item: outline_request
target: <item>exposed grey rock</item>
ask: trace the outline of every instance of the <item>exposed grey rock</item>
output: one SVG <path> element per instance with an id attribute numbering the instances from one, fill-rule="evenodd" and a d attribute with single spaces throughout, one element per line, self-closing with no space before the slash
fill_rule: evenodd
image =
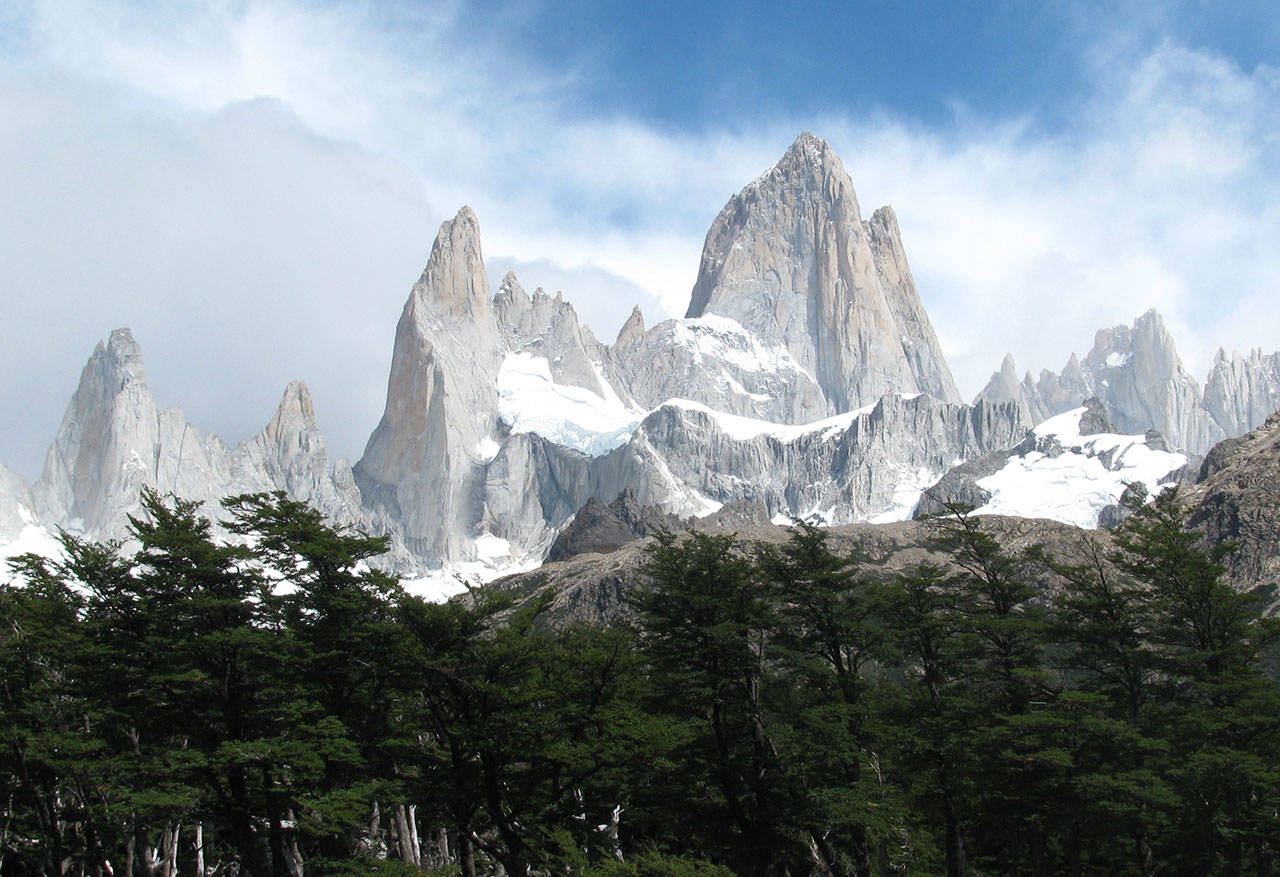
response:
<path id="1" fill-rule="evenodd" d="M 407 550 L 431 565 L 467 558 L 471 548 L 473 523 L 480 520 L 486 439 L 492 442 L 497 426 L 497 376 L 503 358 L 500 332 L 494 317 L 481 249 L 478 223 L 471 209 L 464 206 L 453 220 L 443 222 L 422 277 L 413 287 L 397 327 L 385 411 L 353 471 L 366 505 L 401 527 Z"/>
<path id="2" fill-rule="evenodd" d="M 1187 481 L 1200 464 L 1185 454 L 1171 452 L 1159 433 L 1150 430 L 1142 440 L 1119 434 L 1107 419 L 1103 404 L 1091 396 L 1078 411 L 1078 420 L 1061 431 L 1041 424 L 1016 446 L 961 463 L 925 491 L 913 514 L 920 517 L 945 513 L 957 504 L 981 510 L 1013 514 L 1043 515 L 1081 526 L 1113 526 L 1121 520 L 1123 510 L 1114 504 L 1098 507 L 1110 497 L 1118 501 L 1135 479 L 1149 479 L 1151 488 Z M 1064 494 L 1075 499 L 1064 505 L 1045 502 L 1044 490 L 1051 481 L 1067 481 Z M 1090 474 L 1097 467 L 1119 475 L 1108 482 Z M 1051 479 L 1047 481 L 1035 473 L 1047 467 Z M 999 481 L 980 482 L 998 473 L 1004 473 Z M 1076 458 L 1059 461 L 1065 455 Z"/>
<path id="3" fill-rule="evenodd" d="M 1000 370 L 993 374 L 984 388 L 975 396 L 975 401 L 985 401 L 993 403 L 1013 403 L 1019 406 L 1028 422 L 1036 423 L 1043 419 L 1040 409 L 1034 406 L 1031 400 L 1035 399 L 1034 384 L 1030 392 L 1018 377 L 1016 364 L 1011 354 L 1006 354 L 1002 361 Z M 1029 372 L 1024 381 L 1031 382 Z"/>
<path id="4" fill-rule="evenodd" d="M 639 503 L 633 491 L 629 488 L 625 488 L 609 506 L 612 513 L 638 536 L 643 537 L 650 535 L 658 528 L 674 528 L 682 523 L 681 519 L 666 513 L 656 506 L 644 506 Z"/>
<path id="5" fill-rule="evenodd" d="M 645 516 L 699 517 L 698 527 L 754 527 L 776 516 L 800 515 L 835 522 L 904 516 L 930 482 L 945 496 L 982 500 L 973 482 L 1025 438 L 1029 425 L 1099 395 L 1082 429 L 1168 429 L 1174 444 L 1205 441 L 1217 425 L 1201 405 L 1156 314 L 1100 334 L 1084 363 L 1072 356 L 1062 374 L 1019 378 L 1010 357 L 973 406 L 961 405 L 907 265 L 896 217 L 884 207 L 863 223 L 850 179 L 827 144 L 803 134 L 774 168 L 731 200 L 709 231 L 687 318 L 647 327 L 637 308 L 609 347 L 597 341 L 562 295 L 526 294 L 512 273 L 491 297 L 475 215 L 466 207 L 444 224 L 399 320 L 384 414 L 354 470 L 344 459 L 330 466 L 306 386 L 293 383 L 263 433 L 233 449 L 191 427 L 178 409 L 160 411 L 147 388 L 140 355 L 127 332 L 118 333 L 92 357 L 31 500 L 45 521 L 81 527 L 93 535 L 117 535 L 143 484 L 209 502 L 236 491 L 283 489 L 335 517 L 391 536 L 396 553 L 389 562 L 404 571 L 475 559 L 481 554 L 498 562 L 542 556 L 585 505 L 604 524 L 643 533 Z M 511 379 L 539 384 L 541 365 L 518 357 L 545 359 L 552 386 L 548 404 L 581 405 L 594 393 L 608 409 L 603 441 L 572 446 L 580 433 L 511 414 Z M 1217 419 L 1247 418 L 1268 392 L 1268 362 L 1258 354 L 1242 365 L 1220 358 Z M 1034 448 L 1048 457 L 1065 451 L 1048 439 Z"/>
<path id="6" fill-rule="evenodd" d="M 733 319 L 766 343 L 785 345 L 802 368 L 814 377 L 833 411 L 847 411 L 872 403 L 888 392 L 930 392 L 949 402 L 959 398 L 938 352 L 938 344 L 914 290 L 891 213 L 882 214 L 874 224 L 880 260 L 872 253 L 872 228 L 863 225 L 853 185 L 838 157 L 825 142 L 804 132 L 775 166 L 729 201 L 708 232 L 687 316 L 721 315 Z"/>
<path id="7" fill-rule="evenodd" d="M 1152 309 L 1139 317 L 1132 327 L 1121 326 L 1099 331 L 1084 365 L 1094 384 L 1093 393 L 1103 400 L 1117 429 L 1126 434 L 1139 434 L 1155 428 L 1176 447 L 1202 452 L 1224 436 L 1200 405 L 1201 393 L 1198 384 L 1183 368 L 1172 339 L 1158 314 Z"/>
<path id="8" fill-rule="evenodd" d="M 236 449 L 232 455 L 233 480 L 239 483 L 267 482 L 274 489 L 284 490 L 292 499 L 306 502 L 322 511 L 333 521 L 343 524 L 360 524 L 365 522 L 359 492 L 352 476 L 350 465 L 344 458 L 330 465 L 326 444 L 316 418 L 312 397 L 306 385 L 299 380 L 288 385 L 275 415 L 262 432 Z"/>
<path id="9" fill-rule="evenodd" d="M 1182 489 L 1180 499 L 1190 513 L 1190 523 L 1204 532 L 1209 547 L 1235 541 L 1237 549 L 1226 556 L 1226 581 L 1238 590 L 1253 591 L 1274 600 L 1280 585 L 1280 447 L 1280 411 L 1242 438 L 1218 444 L 1205 459 L 1206 476 L 1200 484 Z M 648 543 L 639 539 L 606 556 L 588 555 L 493 582 L 489 587 L 512 594 L 519 602 L 551 595 L 548 617 L 553 624 L 602 623 L 630 615 L 629 593 L 645 584 L 642 571 Z M 856 570 L 878 575 L 911 567 L 925 561 L 947 565 L 951 559 L 935 544 L 936 523 L 916 521 L 878 525 L 858 524 L 830 528 L 830 546 L 837 555 L 850 557 Z M 1090 531 L 1047 520 L 982 515 L 978 524 L 994 536 L 1009 554 L 1018 558 L 1027 547 L 1038 546 L 1063 561 L 1105 559 L 1112 544 L 1107 529 Z M 790 535 L 788 527 L 746 526 L 737 531 L 742 543 L 785 541 Z M 1050 591 L 1061 583 L 1043 565 L 1027 564 L 1022 571 L 1039 587 Z M 1113 509 L 1103 512 L 1103 526 L 1115 526 L 1124 518 Z M 1268 614 L 1280 612 L 1280 604 L 1272 602 Z"/>
<path id="10" fill-rule="evenodd" d="M 190 425 L 179 408 L 159 409 L 149 388 L 140 348 L 127 329 L 119 329 L 95 349 L 85 368 L 47 457 L 44 471 L 32 490 L 33 505 L 43 525 L 58 526 L 98 539 L 124 537 L 129 515 L 140 512 L 139 496 L 143 487 L 205 503 L 205 513 L 217 518 L 220 499 L 230 494 L 283 490 L 295 499 L 306 500 L 340 523 L 361 520 L 359 494 L 338 470 L 330 470 L 326 449 L 305 384 L 290 384 L 274 417 L 260 434 L 234 448 Z"/>
<path id="11" fill-rule="evenodd" d="M 546 562 L 556 562 L 584 553 L 610 553 L 641 536 L 614 514 L 608 505 L 593 497 L 577 512 L 570 524 L 560 532 L 547 555 Z"/>
<path id="12" fill-rule="evenodd" d="M 538 287 L 531 299 L 523 290 L 513 272 L 507 273 L 494 300 L 494 309 L 507 352 L 518 352 L 547 359 L 552 376 L 557 383 L 580 387 L 601 396 L 606 393 L 584 341 L 584 333 L 573 308 L 559 293 L 554 299 Z"/>
<path id="13" fill-rule="evenodd" d="M 127 525 L 126 515 L 139 512 L 139 491 L 145 486 L 197 500 L 217 500 L 208 493 L 213 485 L 231 485 L 230 451 L 221 440 L 192 428 L 179 408 L 159 409 L 149 388 L 140 349 L 127 328 L 113 331 L 105 344 L 100 343 L 88 361 L 46 459 L 44 470 L 32 491 L 41 522 L 108 539 L 123 536 Z"/>
<path id="14" fill-rule="evenodd" d="M 1263 424 L 1242 437 L 1216 446 L 1206 457 L 1201 483 L 1182 491 L 1181 498 L 1192 509 L 1191 524 L 1204 532 L 1212 545 L 1234 542 L 1238 548 L 1225 557 L 1228 581 L 1239 590 L 1273 590 L 1280 586 L 1280 424 L 1280 412 L 1274 412 Z"/>
<path id="15" fill-rule="evenodd" d="M 1025 408 L 1035 423 L 1080 406 L 1086 398 L 1097 397 L 1104 405 L 1108 421 L 1122 434 L 1142 434 L 1152 429 L 1160 433 L 1173 447 L 1200 454 L 1226 434 L 1205 408 L 1198 382 L 1183 368 L 1172 339 L 1158 314 L 1152 309 L 1136 319 L 1132 327 L 1121 325 L 1097 331 L 1092 349 L 1082 362 L 1073 354 L 1060 375 L 1044 370 L 1034 384 L 1029 376 L 1015 387 L 1010 358 L 977 398 L 1017 400 Z"/>
<path id="16" fill-rule="evenodd" d="M 784 346 L 766 343 L 730 319 L 713 316 L 706 318 L 663 321 L 642 334 L 630 320 L 631 330 L 607 355 L 606 372 L 627 396 L 647 411 L 672 398 L 686 398 L 723 412 L 780 423 L 808 423 L 833 413 L 817 383 Z"/>
<path id="17" fill-rule="evenodd" d="M 1079 435 L 1084 436 L 1103 434 L 1114 434 L 1119 432 L 1108 419 L 1105 407 L 1097 397 L 1090 397 L 1082 403 L 1085 410 L 1081 417 L 1079 425 Z M 1167 444 L 1159 433 L 1154 430 L 1148 430 L 1145 437 L 1148 445 L 1154 449 L 1168 451 Z"/>
<path id="18" fill-rule="evenodd" d="M 1100 511 L 1098 523 L 1099 528 L 1110 530 L 1119 526 L 1132 515 L 1129 503 L 1140 497 L 1145 497 L 1148 492 L 1146 486 L 1141 483 L 1135 483 L 1128 486 L 1122 494 L 1118 503 L 1109 506 Z"/>
<path id="19" fill-rule="evenodd" d="M 652 534 L 658 528 L 674 529 L 685 526 L 687 522 L 654 506 L 640 506 L 633 491 L 627 488 L 612 502 L 607 505 L 593 496 L 578 510 L 570 524 L 560 532 L 547 555 L 546 562 L 558 562 L 585 553 L 610 553 L 629 543 Z"/>
<path id="20" fill-rule="evenodd" d="M 817 515 L 829 523 L 844 523 L 887 514 L 905 517 L 916 502 L 920 490 L 960 460 L 1016 444 L 1028 428 L 1014 406 L 982 403 L 971 407 L 940 402 L 925 394 L 908 399 L 896 394 L 884 397 L 874 406 L 808 430 L 752 432 L 701 407 L 673 403 L 662 406 L 644 419 L 630 443 L 609 456 L 655 456 L 653 466 L 669 478 L 669 484 L 635 490 L 641 502 L 656 502 L 678 515 L 696 512 L 698 504 L 745 501 L 762 504 L 770 515 Z"/>
<path id="21" fill-rule="evenodd" d="M 921 489 L 960 458 L 1013 444 L 1028 428 L 1012 405 L 947 405 L 923 394 L 910 399 L 892 394 L 871 408 L 805 428 L 742 420 L 687 402 L 667 402 L 645 417 L 627 443 L 608 454 L 592 458 L 531 434 L 510 435 L 486 470 L 483 517 L 486 530 L 530 551 L 543 551 L 586 502 L 624 495 L 614 514 L 623 519 L 627 507 L 655 506 L 678 518 L 704 516 L 736 523 L 766 520 L 775 515 L 816 515 L 829 522 L 859 520 L 878 515 L 905 517 Z"/>
<path id="22" fill-rule="evenodd" d="M 576 624 L 602 624 L 633 617 L 629 597 L 646 583 L 643 568 L 650 541 L 636 540 L 609 554 L 585 554 L 529 572 L 498 579 L 485 587 L 511 595 L 518 605 L 550 596 L 543 622 L 553 626 Z M 855 574 L 881 576 L 927 563 L 948 567 L 951 559 L 934 541 L 939 534 L 937 522 L 910 521 L 885 524 L 853 524 L 828 528 L 829 546 L 836 555 L 850 558 Z M 1026 549 L 1038 545 L 1067 560 L 1083 559 L 1082 546 L 1107 539 L 1105 534 L 1092 533 L 1053 521 L 985 516 L 979 522 L 1013 557 L 1022 557 Z M 747 525 L 731 530 L 744 551 L 754 543 L 782 543 L 792 535 L 790 526 Z M 1061 583 L 1045 565 L 1022 559 L 1018 568 L 1035 587 L 1048 592 Z M 706 521 L 691 522 L 690 529 L 702 529 Z"/>
<path id="23" fill-rule="evenodd" d="M 637 339 L 645 335 L 645 325 L 643 316 L 638 306 L 634 306 L 630 315 L 621 328 L 614 345 L 615 351 L 624 349 Z"/>
<path id="24" fill-rule="evenodd" d="M 992 493 L 976 484 L 978 480 L 994 474 L 1004 468 L 1010 457 L 1025 452 L 1026 444 L 1025 440 L 1017 449 L 995 451 L 973 460 L 966 461 L 946 472 L 941 479 L 924 490 L 911 515 L 914 520 L 946 513 L 950 507 L 978 508 L 986 504 L 992 497 Z"/>
<path id="25" fill-rule="evenodd" d="M 1246 358 L 1235 352 L 1229 359 L 1223 350 L 1219 349 L 1208 377 L 1204 393 L 1204 406 L 1225 436 L 1238 436 L 1262 424 L 1270 414 L 1280 407 L 1280 352 L 1264 356 L 1259 349 L 1253 349 Z"/>
<path id="26" fill-rule="evenodd" d="M 960 401 L 960 395 L 917 290 L 907 261 L 896 214 L 888 205 L 877 209 L 865 225 L 875 262 L 877 274 L 888 304 L 901 334 L 899 339 L 916 381 L 917 389 L 943 401 Z"/>

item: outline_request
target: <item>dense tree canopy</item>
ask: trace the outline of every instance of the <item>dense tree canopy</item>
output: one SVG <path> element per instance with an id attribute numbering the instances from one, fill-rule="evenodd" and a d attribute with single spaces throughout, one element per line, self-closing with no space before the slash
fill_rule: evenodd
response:
<path id="1" fill-rule="evenodd" d="M 1038 551 L 1010 557 L 980 519 L 956 508 L 934 524 L 950 563 L 891 572 L 833 551 L 825 531 L 799 522 L 782 545 L 749 545 L 727 535 L 659 533 L 632 588 L 630 626 L 555 628 L 540 601 L 519 605 L 483 589 L 446 604 L 423 603 L 371 565 L 386 543 L 330 525 L 315 511 L 278 493 L 228 498 L 219 532 L 196 504 L 148 493 L 125 546 L 62 536 L 63 558 L 20 557 L 0 595 L 0 874 L 190 875 L 449 874 L 743 875 L 1276 873 L 1280 863 L 1280 693 L 1263 663 L 1276 631 L 1250 598 L 1223 585 L 1220 557 L 1187 528 L 1175 492 L 1132 503 L 1132 514 L 1114 538 L 1086 534 L 1069 559 Z"/>

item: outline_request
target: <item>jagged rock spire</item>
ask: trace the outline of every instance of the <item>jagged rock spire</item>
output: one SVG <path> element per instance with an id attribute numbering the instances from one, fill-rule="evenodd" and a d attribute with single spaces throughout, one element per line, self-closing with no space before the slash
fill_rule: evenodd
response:
<path id="1" fill-rule="evenodd" d="M 205 513 L 216 516 L 219 500 L 230 494 L 284 489 L 293 498 L 307 500 L 338 521 L 352 522 L 359 516 L 359 498 L 353 484 L 339 487 L 331 470 L 309 392 L 299 381 L 290 384 L 273 418 L 262 432 L 232 449 L 219 438 L 193 427 L 179 408 L 159 409 L 148 386 L 141 348 L 127 329 L 118 329 L 91 354 L 32 493 L 35 508 L 43 523 L 78 530 L 93 538 L 119 538 L 126 534 L 129 515 L 139 512 L 139 493 L 145 487 L 206 504 Z"/>
<path id="2" fill-rule="evenodd" d="M 479 223 L 475 214 L 469 206 L 463 206 L 453 219 L 443 222 L 436 238 L 426 267 L 414 289 L 443 314 L 455 318 L 467 316 L 481 318 L 490 311 L 490 290 L 481 251 Z"/>
<path id="3" fill-rule="evenodd" d="M 958 401 L 958 394 L 911 278 L 892 211 L 877 212 L 870 224 L 863 224 L 853 184 L 838 157 L 826 142 L 806 132 L 800 135 L 774 167 L 731 199 L 709 230 L 688 312 L 691 318 L 713 313 L 734 319 L 766 341 L 784 344 L 798 362 L 815 376 L 833 410 L 846 410 L 868 404 L 887 392 L 926 392 L 948 401 Z"/>
<path id="4" fill-rule="evenodd" d="M 642 313 L 638 306 L 633 306 L 632 312 L 624 323 L 619 332 L 615 343 L 615 347 L 623 347 L 645 334 L 645 325 Z"/>
<path id="5" fill-rule="evenodd" d="M 481 248 L 479 224 L 472 209 L 465 207 L 441 225 L 423 274 L 412 289 L 397 327 L 384 413 L 353 472 L 365 501 L 376 512 L 400 524 L 408 550 L 434 564 L 461 556 L 468 538 L 465 527 L 479 516 L 476 462 L 495 427 L 497 406 L 496 380 L 504 347 L 493 310 Z M 511 276 L 507 291 L 514 297 L 518 288 Z"/>

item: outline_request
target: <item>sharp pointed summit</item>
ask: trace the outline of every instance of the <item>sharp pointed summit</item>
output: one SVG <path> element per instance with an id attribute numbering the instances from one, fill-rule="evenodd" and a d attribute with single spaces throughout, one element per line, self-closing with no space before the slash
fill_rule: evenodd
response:
<path id="1" fill-rule="evenodd" d="M 31 490 L 34 506 L 42 522 L 67 528 L 95 538 L 118 538 L 127 534 L 128 515 L 140 512 L 139 494 L 143 486 L 205 503 L 209 514 L 216 514 L 219 499 L 230 494 L 281 489 L 296 498 L 310 501 L 329 516 L 346 523 L 358 518 L 360 502 L 353 486 L 337 487 L 308 390 L 301 382 L 291 383 L 269 425 L 255 437 L 232 448 L 216 436 L 192 426 L 180 408 L 160 409 L 148 385 L 141 348 L 128 329 L 117 329 L 91 355 L 46 458 L 44 471 Z"/>
<path id="2" fill-rule="evenodd" d="M 833 411 L 847 411 L 873 402 L 888 392 L 926 392 L 946 402 L 960 399 L 910 275 L 893 211 L 881 210 L 864 224 L 852 182 L 837 155 L 826 142 L 806 132 L 800 135 L 775 166 L 729 201 L 708 232 L 687 316 L 717 315 L 731 318 L 765 341 L 783 344 L 820 385 Z"/>
<path id="3" fill-rule="evenodd" d="M 414 290 L 425 296 L 443 314 L 453 318 L 467 316 L 480 317 L 489 312 L 491 295 L 481 250 L 478 218 L 469 206 L 463 206 L 453 219 L 443 222 L 436 238 L 426 267 Z"/>
<path id="4" fill-rule="evenodd" d="M 457 522 L 470 519 L 477 474 L 472 470 L 483 440 L 490 436 L 495 426 L 497 406 L 496 382 L 501 360 L 501 338 L 491 302 L 476 216 L 469 207 L 462 207 L 454 218 L 442 223 L 422 275 L 412 289 L 397 326 L 384 413 L 354 471 L 366 504 L 402 524 L 408 550 L 437 564 L 445 557 L 458 555 L 462 539 Z M 512 276 L 506 288 L 512 296 L 519 289 Z"/>

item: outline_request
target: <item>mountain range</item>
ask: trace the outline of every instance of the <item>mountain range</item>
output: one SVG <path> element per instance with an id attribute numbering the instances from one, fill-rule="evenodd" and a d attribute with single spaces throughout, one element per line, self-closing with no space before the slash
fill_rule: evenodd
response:
<path id="1" fill-rule="evenodd" d="M 805 132 L 775 166 L 730 199 L 707 234 L 686 317 L 648 325 L 637 308 L 610 344 L 599 341 L 561 294 L 527 293 L 511 272 L 493 290 L 482 253 L 479 220 L 466 206 L 442 225 L 397 325 L 384 411 L 357 463 L 330 459 L 306 385 L 292 382 L 265 429 L 236 447 L 193 427 L 179 409 L 160 409 L 148 386 L 140 348 L 127 329 L 116 330 L 92 352 L 34 485 L 0 467 L 0 540 L 13 550 L 48 546 L 54 527 L 96 538 L 122 538 L 143 486 L 212 504 L 226 494 L 276 489 L 312 503 L 336 521 L 391 537 L 390 567 L 413 576 L 444 569 L 481 576 L 539 564 L 580 509 L 618 500 L 679 519 L 749 508 L 762 520 L 814 519 L 829 524 L 906 520 L 933 497 L 967 498 L 1007 514 L 1039 515 L 1095 527 L 1129 482 L 1185 482 L 1216 442 L 1254 429 L 1280 406 L 1280 353 L 1219 354 L 1204 384 L 1187 373 L 1158 314 L 1149 310 L 1130 325 L 1100 330 L 1084 359 L 1073 356 L 1061 371 L 1020 376 L 1010 356 L 971 403 L 962 401 L 913 279 L 895 214 L 883 206 L 864 221 L 850 177 L 827 143 Z"/>

